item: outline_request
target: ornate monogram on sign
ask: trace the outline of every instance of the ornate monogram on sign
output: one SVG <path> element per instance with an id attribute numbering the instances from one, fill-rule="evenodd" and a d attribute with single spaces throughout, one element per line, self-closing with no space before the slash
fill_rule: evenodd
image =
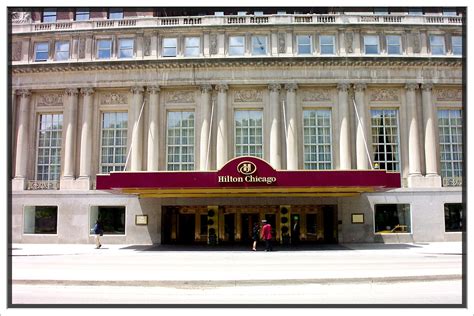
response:
<path id="1" fill-rule="evenodd" d="M 178 91 L 174 92 L 171 92 L 167 93 L 166 98 L 166 102 L 169 103 L 193 103 L 195 102 L 194 97 L 194 91 Z"/>
<path id="2" fill-rule="evenodd" d="M 330 89 L 312 89 L 310 90 L 306 90 L 302 92 L 303 96 L 303 102 L 316 102 L 327 101 L 331 101 L 331 93 Z"/>
<path id="3" fill-rule="evenodd" d="M 11 48 L 12 46 L 12 61 L 20 61 L 22 57 L 22 42 L 13 42 Z"/>
<path id="4" fill-rule="evenodd" d="M 38 95 L 38 99 L 37 104 L 39 106 L 62 106 L 63 104 L 63 94 L 59 93 L 51 93 L 47 94 L 44 94 Z"/>
<path id="5" fill-rule="evenodd" d="M 107 94 L 102 94 L 100 98 L 100 104 L 127 104 L 128 99 L 126 94 L 122 93 L 105 93 Z"/>
<path id="6" fill-rule="evenodd" d="M 434 90 L 434 94 L 438 102 L 439 101 L 462 101 L 462 89 L 452 88 L 441 88 L 443 89 L 438 89 Z"/>
<path id="7" fill-rule="evenodd" d="M 381 89 L 376 89 L 372 92 L 370 97 L 370 101 L 387 101 L 398 102 L 399 100 L 398 90 L 397 89 L 387 88 L 379 88 Z"/>
<path id="8" fill-rule="evenodd" d="M 234 95 L 234 102 L 262 102 L 263 100 L 263 94 L 261 90 L 253 89 L 243 89 L 241 90 L 237 90 Z"/>

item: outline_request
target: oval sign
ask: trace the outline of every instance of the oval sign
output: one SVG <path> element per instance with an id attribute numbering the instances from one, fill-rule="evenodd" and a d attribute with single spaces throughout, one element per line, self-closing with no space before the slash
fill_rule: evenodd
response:
<path id="1" fill-rule="evenodd" d="M 242 161 L 242 162 L 238 164 L 237 169 L 238 172 L 244 175 L 250 175 L 256 172 L 257 168 L 257 167 L 253 162 L 247 161 Z"/>

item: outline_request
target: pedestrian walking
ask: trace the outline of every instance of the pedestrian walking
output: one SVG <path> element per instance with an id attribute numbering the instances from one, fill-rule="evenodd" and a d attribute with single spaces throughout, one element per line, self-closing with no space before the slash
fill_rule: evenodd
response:
<path id="1" fill-rule="evenodd" d="M 261 236 L 262 238 L 265 242 L 265 251 L 272 251 L 272 243 L 271 245 L 272 234 L 271 232 L 272 228 L 270 224 L 264 219 L 263 221 L 262 219 L 262 224 L 263 224 Z"/>
<path id="2" fill-rule="evenodd" d="M 93 229 L 92 229 L 95 236 L 96 249 L 98 249 L 102 246 L 100 242 L 100 236 L 103 236 L 103 229 L 102 225 L 99 220 L 97 220 Z"/>
<path id="3" fill-rule="evenodd" d="M 259 233 L 260 229 L 259 224 L 256 222 L 253 227 L 252 234 L 253 246 L 252 250 L 255 251 L 256 251 L 256 248 L 259 237 Z"/>

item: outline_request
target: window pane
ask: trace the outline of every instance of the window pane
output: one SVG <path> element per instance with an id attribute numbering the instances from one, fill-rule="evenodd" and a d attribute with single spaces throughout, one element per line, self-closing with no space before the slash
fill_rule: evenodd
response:
<path id="1" fill-rule="evenodd" d="M 134 47 L 133 49 L 134 44 L 134 40 L 132 39 L 122 39 L 119 41 L 120 49 L 119 58 L 131 58 L 133 57 L 133 53 Z"/>
<path id="2" fill-rule="evenodd" d="M 56 49 L 55 60 L 65 60 L 69 59 L 69 42 L 56 42 Z"/>
<path id="3" fill-rule="evenodd" d="M 380 204 L 375 206 L 375 233 L 411 233 L 411 223 L 410 204 Z"/>
<path id="4" fill-rule="evenodd" d="M 234 36 L 229 38 L 229 55 L 234 56 L 240 56 L 244 55 L 245 51 L 245 40 L 243 36 Z"/>
<path id="5" fill-rule="evenodd" d="M 39 116 L 38 137 L 36 168 L 37 171 L 36 180 L 46 180 L 57 181 L 60 177 L 60 170 L 62 134 L 62 114 L 42 114 Z"/>
<path id="6" fill-rule="evenodd" d="M 312 53 L 311 44 L 311 36 L 307 35 L 299 35 L 301 36 L 297 36 L 298 52 L 298 54 L 310 54 Z"/>
<path id="7" fill-rule="evenodd" d="M 121 8 L 110 8 L 109 11 L 109 19 L 122 19 L 123 17 L 123 9 Z"/>
<path id="8" fill-rule="evenodd" d="M 252 37 L 252 55 L 266 55 L 267 40 L 266 36 L 256 36 Z"/>
<path id="9" fill-rule="evenodd" d="M 237 110 L 234 114 L 234 124 L 235 146 L 235 157 L 245 156 L 249 155 L 262 158 L 263 148 L 262 137 L 257 135 L 262 135 L 263 131 L 263 112 L 259 110 Z"/>
<path id="10" fill-rule="evenodd" d="M 101 223 L 103 228 L 104 234 L 109 235 L 125 235 L 125 206 L 99 206 L 96 213 L 91 211 L 91 224 L 92 226 L 97 220 Z M 95 218 L 92 218 L 93 214 Z"/>
<path id="11" fill-rule="evenodd" d="M 185 38 L 185 50 L 184 55 L 187 57 L 194 57 L 199 56 L 200 52 L 200 38 L 198 37 L 188 37 L 190 38 Z"/>
<path id="12" fill-rule="evenodd" d="M 44 9 L 43 12 L 43 22 L 56 22 L 56 9 Z"/>
<path id="13" fill-rule="evenodd" d="M 125 112 L 102 112 L 101 137 L 101 164 L 100 168 L 102 173 L 107 173 L 111 171 L 124 171 L 127 151 L 127 136 L 128 114 Z"/>
<path id="14" fill-rule="evenodd" d="M 463 181 L 462 176 L 463 167 L 462 154 L 463 147 L 462 138 L 462 110 L 438 110 L 439 145 L 440 150 L 441 172 L 443 186 L 461 186 Z"/>
<path id="15" fill-rule="evenodd" d="M 167 117 L 167 170 L 194 170 L 194 112 L 177 111 L 175 112 L 168 112 Z"/>
<path id="16" fill-rule="evenodd" d="M 332 153 L 331 130 L 331 110 L 305 110 L 303 113 L 303 133 L 304 169 L 314 169 L 323 170 L 332 168 Z"/>
<path id="17" fill-rule="evenodd" d="M 381 109 L 375 109 L 371 111 L 372 141 L 373 152 L 374 154 L 373 163 L 378 165 L 380 169 L 383 169 L 392 171 L 396 171 L 400 170 L 399 164 L 398 119 L 398 110 Z"/>
<path id="18" fill-rule="evenodd" d="M 76 13 L 75 18 L 76 21 L 80 21 L 89 20 L 90 18 L 90 16 L 89 9 L 83 8 L 79 8 L 81 9 L 76 9 Z"/>

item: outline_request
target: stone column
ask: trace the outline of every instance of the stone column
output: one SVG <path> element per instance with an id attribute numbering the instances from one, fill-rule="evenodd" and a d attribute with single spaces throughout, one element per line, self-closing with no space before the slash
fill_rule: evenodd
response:
<path id="1" fill-rule="evenodd" d="M 148 134 L 147 167 L 147 171 L 158 171 L 159 167 L 159 121 L 159 96 L 160 88 L 157 86 L 150 86 L 146 88 L 149 95 L 149 111 Z M 141 103 L 140 106 L 141 109 Z"/>
<path id="2" fill-rule="evenodd" d="M 435 134 L 435 118 L 434 107 L 432 103 L 432 84 L 422 84 L 422 94 L 423 116 L 424 129 L 425 133 L 425 145 L 424 143 L 425 153 L 426 175 L 427 177 L 434 176 L 438 176 L 437 157 L 437 146 Z"/>
<path id="3" fill-rule="evenodd" d="M 270 149 L 270 157 L 269 162 L 272 167 L 276 169 L 281 169 L 281 150 L 280 145 L 281 141 L 280 132 L 280 110 L 279 93 L 281 86 L 278 84 L 271 84 L 267 87 L 270 91 L 270 95 L 269 99 L 270 105 Z"/>
<path id="4" fill-rule="evenodd" d="M 418 118 L 416 102 L 416 89 L 418 89 L 418 83 L 409 83 L 405 85 L 406 92 L 407 118 L 409 126 L 408 133 L 408 149 L 409 159 L 408 163 L 409 175 L 410 177 L 417 176 L 421 176 L 420 144 L 419 140 L 418 123 Z"/>
<path id="5" fill-rule="evenodd" d="M 15 173 L 15 177 L 18 181 L 18 186 L 14 186 L 14 189 L 25 189 L 26 180 L 27 176 L 27 171 L 28 157 L 31 155 L 28 152 L 30 148 L 28 136 L 29 128 L 29 113 L 31 98 L 31 91 L 24 89 L 18 91 L 17 94 L 20 95 L 20 101 L 18 113 L 18 124 L 16 140 L 16 156 Z"/>
<path id="6" fill-rule="evenodd" d="M 340 170 L 351 170 L 351 146 L 350 142 L 349 107 L 349 94 L 348 96 L 349 84 L 347 83 L 341 83 L 337 85 L 338 95 L 339 124 L 339 142 L 340 164 Z"/>
<path id="7" fill-rule="evenodd" d="M 80 170 L 79 174 L 80 178 L 90 178 L 91 174 L 92 145 L 92 131 L 93 109 L 93 97 L 94 89 L 90 88 L 84 88 L 80 91 L 83 96 L 82 126 L 81 131 L 80 161 Z"/>
<path id="8" fill-rule="evenodd" d="M 367 141 L 367 146 L 369 146 L 368 142 L 369 140 L 366 134 L 366 125 L 367 120 L 366 117 L 366 113 L 367 109 L 365 105 L 365 94 L 366 84 L 361 84 L 359 83 L 354 85 L 355 93 L 355 98 L 356 106 L 359 117 L 357 121 L 356 140 L 356 146 L 357 168 L 359 170 L 365 170 L 369 169 L 369 160 L 367 155 L 366 144 Z"/>
<path id="9" fill-rule="evenodd" d="M 212 98 L 211 94 L 212 90 L 212 85 L 208 84 L 200 86 L 201 92 L 201 124 L 200 147 L 200 170 L 210 170 L 209 146 L 210 122 L 211 120 Z"/>
<path id="10" fill-rule="evenodd" d="M 227 108 L 227 96 L 228 84 L 220 84 L 215 87 L 218 92 L 217 99 L 217 128 L 216 151 L 216 169 L 220 169 L 228 160 L 228 139 Z"/>
<path id="11" fill-rule="evenodd" d="M 286 151 L 287 161 L 287 170 L 298 170 L 298 144 L 297 137 L 298 133 L 297 128 L 297 113 L 296 109 L 297 105 L 296 98 L 296 91 L 298 87 L 297 84 L 292 83 L 290 84 L 286 84 L 285 87 L 287 91 L 286 99 L 287 127 Z"/>
<path id="12" fill-rule="evenodd" d="M 75 165 L 76 132 L 77 122 L 77 117 L 78 95 L 79 92 L 77 88 L 65 89 L 65 115 L 64 140 L 65 138 L 64 147 L 64 161 L 63 178 L 66 180 L 73 180 L 75 175 L 74 173 Z"/>
<path id="13" fill-rule="evenodd" d="M 144 88 L 137 86 L 130 89 L 133 96 L 132 100 L 131 109 L 133 119 L 132 138 L 131 142 L 130 167 L 130 171 L 142 171 L 143 139 L 143 112 L 140 118 L 140 112 L 142 107 L 143 101 L 143 96 Z"/>

